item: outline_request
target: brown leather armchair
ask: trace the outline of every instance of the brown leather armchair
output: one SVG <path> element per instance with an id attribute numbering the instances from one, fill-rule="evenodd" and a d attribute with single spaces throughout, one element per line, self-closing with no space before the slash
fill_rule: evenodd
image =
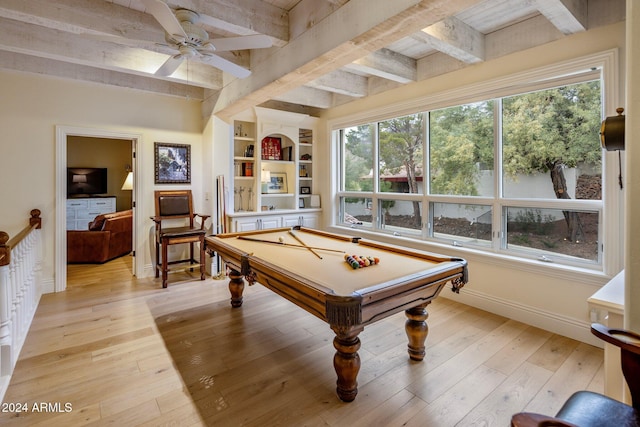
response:
<path id="1" fill-rule="evenodd" d="M 98 216 L 89 224 L 89 230 L 67 230 L 67 263 L 102 263 L 132 252 L 132 209 Z"/>

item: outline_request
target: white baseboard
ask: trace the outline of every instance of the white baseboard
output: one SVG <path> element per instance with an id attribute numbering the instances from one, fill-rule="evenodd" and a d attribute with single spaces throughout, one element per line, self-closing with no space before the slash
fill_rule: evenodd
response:
<path id="1" fill-rule="evenodd" d="M 49 278 L 47 279 L 43 279 L 40 284 L 40 287 L 41 295 L 55 292 L 55 282 L 53 278 Z"/>
<path id="2" fill-rule="evenodd" d="M 155 267 L 153 263 L 149 263 L 144 265 L 143 270 L 144 277 L 154 277 L 155 275 Z"/>
<path id="3" fill-rule="evenodd" d="M 590 323 L 580 320 L 563 316 L 537 308 L 490 296 L 466 287 L 461 290 L 459 294 L 453 293 L 449 285 L 441 292 L 440 296 L 505 317 L 564 336 L 599 347 L 603 347 L 602 341 L 591 334 L 590 329 Z"/>

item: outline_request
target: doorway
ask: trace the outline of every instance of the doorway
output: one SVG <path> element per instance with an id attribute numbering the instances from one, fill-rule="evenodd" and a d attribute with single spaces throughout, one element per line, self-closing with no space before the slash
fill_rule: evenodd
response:
<path id="1" fill-rule="evenodd" d="M 55 265 L 55 279 L 54 288 L 56 292 L 66 290 L 67 274 L 67 236 L 66 232 L 67 226 L 66 222 L 67 214 L 66 202 L 67 196 L 67 168 L 69 141 L 71 139 L 78 138 L 90 140 L 94 138 L 100 139 L 125 141 L 131 148 L 131 170 L 138 174 L 141 162 L 140 157 L 137 153 L 138 144 L 141 140 L 141 135 L 128 133 L 115 132 L 96 129 L 77 128 L 64 126 L 56 126 L 56 218 Z M 143 225 L 137 213 L 143 211 L 140 202 L 141 186 L 139 180 L 135 180 L 130 201 L 133 214 L 133 230 L 132 237 L 134 254 L 144 253 L 139 248 L 144 240 L 140 235 Z M 143 264 L 134 256 L 132 260 L 132 271 L 135 276 L 142 277 L 143 273 Z M 122 163 L 121 168 L 124 176 L 127 163 Z M 120 177 L 114 176 L 114 180 Z M 110 188 L 117 184 L 113 183 Z"/>

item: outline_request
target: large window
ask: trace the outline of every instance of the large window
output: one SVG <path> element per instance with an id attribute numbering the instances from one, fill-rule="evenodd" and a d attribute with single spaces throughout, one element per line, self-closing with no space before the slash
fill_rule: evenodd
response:
<path id="1" fill-rule="evenodd" d="M 344 138 L 342 142 L 343 152 L 343 159 L 341 171 L 341 176 L 342 190 L 360 192 L 364 191 L 369 192 L 373 191 L 373 179 L 372 175 L 373 167 L 373 142 L 372 138 L 375 133 L 372 125 L 364 125 L 345 129 L 342 131 Z"/>
<path id="2" fill-rule="evenodd" d="M 429 141 L 430 189 L 432 194 L 464 195 L 469 196 L 494 196 L 494 186 L 491 180 L 491 174 L 494 168 L 494 139 L 495 135 L 494 126 L 494 101 L 487 101 L 472 104 L 462 105 L 429 112 Z"/>
<path id="3" fill-rule="evenodd" d="M 430 110 L 336 130 L 335 135 L 341 157 L 338 222 L 343 225 L 366 228 L 372 231 L 435 241 L 552 262 L 597 266 L 602 264 L 601 224 L 602 220 L 602 151 L 599 141 L 599 128 L 602 118 L 601 79 L 591 79 L 527 90 L 517 94 Z"/>
<path id="4" fill-rule="evenodd" d="M 600 176 L 602 155 L 598 135 L 602 114 L 601 107 L 600 82 L 594 81 L 504 98 L 502 104 L 503 189 L 505 197 L 522 198 L 549 198 L 568 199 L 573 198 L 600 199 L 600 192 L 583 193 L 577 183 L 580 178 Z"/>

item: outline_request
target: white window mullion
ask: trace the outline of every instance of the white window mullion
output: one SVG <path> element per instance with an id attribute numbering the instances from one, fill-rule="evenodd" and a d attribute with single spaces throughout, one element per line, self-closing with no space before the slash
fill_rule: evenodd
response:
<path id="1" fill-rule="evenodd" d="M 493 231 L 492 248 L 495 250 L 499 250 L 505 247 L 506 235 L 506 230 L 504 230 L 506 222 L 503 218 L 503 206 L 501 202 L 503 194 L 503 170 L 502 166 L 503 162 L 502 139 L 502 98 L 497 98 L 494 103 L 494 195 L 495 201 L 493 205 L 493 220 L 492 227 Z"/>
<path id="2" fill-rule="evenodd" d="M 381 231 L 381 204 L 379 199 L 380 193 L 380 189 L 379 180 L 380 176 L 379 163 L 379 122 L 374 122 L 373 126 L 374 128 L 372 134 L 372 177 L 373 181 L 372 186 L 373 190 L 372 205 L 372 226 L 374 230 Z"/>
<path id="3" fill-rule="evenodd" d="M 423 112 L 423 156 L 422 163 L 423 169 L 423 174 L 422 217 L 423 224 L 422 231 L 422 235 L 423 239 L 428 238 L 430 233 L 431 215 L 431 211 L 429 201 L 430 187 L 429 146 L 429 137 L 430 133 L 429 112 Z"/>

